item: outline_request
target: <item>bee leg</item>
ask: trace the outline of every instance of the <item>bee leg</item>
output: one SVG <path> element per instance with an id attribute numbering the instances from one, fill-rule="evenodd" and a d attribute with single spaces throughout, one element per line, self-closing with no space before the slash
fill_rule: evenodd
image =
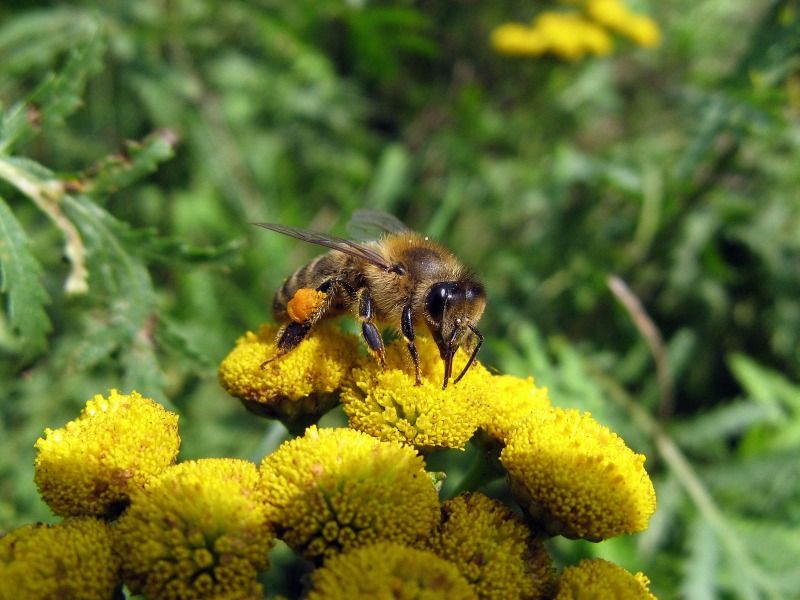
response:
<path id="1" fill-rule="evenodd" d="M 409 305 L 403 308 L 401 319 L 401 332 L 407 344 L 415 369 L 416 385 L 421 385 L 419 356 L 415 344 L 415 335 L 412 316 L 411 306 Z"/>
<path id="2" fill-rule="evenodd" d="M 298 323 L 293 321 L 279 331 L 277 342 L 277 354 L 260 364 L 260 369 L 264 369 L 266 365 L 280 358 L 295 349 L 305 338 L 311 329 L 313 322 Z"/>
<path id="3" fill-rule="evenodd" d="M 372 323 L 374 305 L 369 290 L 365 287 L 360 290 L 358 296 L 358 319 L 361 323 L 362 327 L 362 334 L 366 344 L 370 350 L 376 353 L 382 366 L 386 366 L 383 341 L 381 335 L 376 326 Z"/>
<path id="4" fill-rule="evenodd" d="M 260 369 L 264 369 L 266 365 L 284 356 L 296 348 L 306 337 L 315 323 L 322 319 L 331 306 L 337 287 L 341 287 L 352 297 L 355 293 L 353 287 L 343 280 L 338 278 L 333 278 L 324 282 L 315 291 L 326 293 L 326 297 L 303 322 L 292 321 L 279 330 L 276 343 L 277 351 L 276 355 L 260 364 Z"/>

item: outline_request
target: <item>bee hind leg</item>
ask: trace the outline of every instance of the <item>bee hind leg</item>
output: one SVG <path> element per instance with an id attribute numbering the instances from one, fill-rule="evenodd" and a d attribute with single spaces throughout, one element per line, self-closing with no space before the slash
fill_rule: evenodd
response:
<path id="1" fill-rule="evenodd" d="M 311 322 L 298 323 L 293 321 L 284 327 L 279 331 L 276 343 L 277 349 L 277 354 L 260 364 L 260 369 L 264 369 L 266 365 L 280 358 L 293 350 L 303 341 L 310 331 L 312 326 Z"/>

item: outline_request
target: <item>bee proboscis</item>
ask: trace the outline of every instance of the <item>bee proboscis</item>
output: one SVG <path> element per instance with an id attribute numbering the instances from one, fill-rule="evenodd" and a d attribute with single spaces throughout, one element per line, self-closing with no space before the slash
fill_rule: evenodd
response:
<path id="1" fill-rule="evenodd" d="M 385 365 L 383 340 L 376 324 L 386 324 L 396 327 L 404 338 L 415 368 L 416 385 L 421 385 L 419 359 L 415 343 L 417 327 L 426 326 L 438 347 L 444 364 L 443 390 L 451 377 L 454 354 L 463 343 L 468 351 L 475 337 L 477 341 L 464 368 L 453 383 L 458 383 L 473 363 L 484 339 L 476 326 L 485 308 L 486 294 L 483 285 L 449 250 L 408 228 L 394 216 L 378 211 L 360 210 L 355 212 L 350 225 L 355 229 L 377 231 L 383 234 L 379 239 L 369 242 L 359 242 L 302 228 L 270 223 L 253 223 L 261 227 L 332 249 L 294 272 L 276 293 L 273 300 L 273 315 L 280 327 L 277 337 L 277 354 L 263 363 L 261 367 L 289 353 L 303 341 L 317 322 L 346 313 L 353 313 L 358 319 L 366 346 Z"/>

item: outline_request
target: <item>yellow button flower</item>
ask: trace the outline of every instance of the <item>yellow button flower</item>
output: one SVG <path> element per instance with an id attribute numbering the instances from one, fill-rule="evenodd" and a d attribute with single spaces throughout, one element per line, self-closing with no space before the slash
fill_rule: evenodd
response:
<path id="1" fill-rule="evenodd" d="M 585 20 L 579 13 L 546 11 L 537 17 L 533 25 L 533 30 L 539 33 L 547 42 L 548 50 L 559 57 L 569 60 L 574 60 L 582 58 L 589 53 L 600 55 L 606 55 L 611 53 L 613 46 L 610 37 L 604 29 L 591 21 Z"/>
<path id="2" fill-rule="evenodd" d="M 635 43 L 645 48 L 652 48 L 657 47 L 661 40 L 661 34 L 658 26 L 655 21 L 648 17 L 643 15 L 631 15 L 623 27 L 619 29 L 620 33 L 631 39 Z"/>
<path id="3" fill-rule="evenodd" d="M 257 468 L 253 463 L 234 459 L 205 459 L 178 464 L 131 497 L 131 505 L 121 517 L 115 530 L 122 558 L 123 579 L 133 593 L 161 599 L 188 599 L 218 597 L 254 597 L 261 593 L 261 586 L 256 580 L 257 574 L 268 569 L 270 565 L 267 553 L 273 545 L 274 531 L 267 517 Z"/>
<path id="4" fill-rule="evenodd" d="M 277 326 L 263 324 L 258 335 L 249 331 L 236 342 L 236 346 L 222 362 L 219 372 L 219 380 L 229 394 L 240 399 L 247 409 L 261 416 L 279 419 L 289 426 L 299 422 L 301 428 L 314 421 L 338 402 L 340 388 L 347 382 L 351 368 L 362 360 L 357 336 L 343 334 L 327 324 L 322 324 L 292 352 L 261 367 L 263 362 L 277 355 L 275 340 L 278 330 Z"/>
<path id="5" fill-rule="evenodd" d="M 442 391 L 443 365 L 438 349 L 432 339 L 421 337 L 416 342 L 419 356 L 422 385 L 415 385 L 413 368 L 409 363 L 407 347 L 403 340 L 396 340 L 386 348 L 386 369 L 382 368 L 373 361 L 366 362 L 364 367 L 353 370 L 354 385 L 344 390 L 341 399 L 351 427 L 381 439 L 398 441 L 415 447 L 422 453 L 441 448 L 462 448 L 472 436 L 486 413 L 486 382 L 492 377 L 477 361 L 457 384 L 451 383 Z M 459 352 L 454 361 L 453 371 L 458 374 L 468 360 L 468 353 Z"/>
<path id="6" fill-rule="evenodd" d="M 303 437 L 286 442 L 275 452 L 265 458 L 261 465 L 262 479 L 270 518 L 276 525 L 280 538 L 306 558 L 317 559 L 349 548 L 380 541 L 411 543 L 429 535 L 440 519 L 437 493 L 424 468 L 424 461 L 413 449 L 396 442 L 381 441 L 360 432 L 348 429 L 320 429 L 311 425 Z"/>
<path id="7" fill-rule="evenodd" d="M 594 21 L 620 33 L 641 46 L 648 48 L 656 47 L 660 41 L 660 33 L 657 23 L 648 17 L 634 13 L 623 3 L 619 0 L 586 0 L 585 9 L 588 16 Z"/>
<path id="8" fill-rule="evenodd" d="M 518 502 L 531 516 L 539 520 L 548 534 L 596 541 L 645 529 L 649 518 L 655 510 L 655 491 L 644 466 L 645 457 L 630 450 L 621 438 L 592 419 L 589 413 L 554 408 L 535 411 L 510 433 L 500 459 L 509 474 L 512 490 Z"/>
<path id="9" fill-rule="evenodd" d="M 524 379 L 509 375 L 496 375 L 487 380 L 486 384 L 489 397 L 491 401 L 484 420 L 481 424 L 481 429 L 499 443 L 503 444 L 510 431 L 518 427 L 527 415 L 536 410 L 550 407 L 547 389 L 536 386 L 532 377 Z"/>
<path id="10" fill-rule="evenodd" d="M 439 556 L 452 562 L 466 579 L 472 584 L 481 600 L 520 600 L 543 597 L 553 587 L 554 577 L 552 562 L 542 542 L 536 538 L 520 518 L 499 502 L 479 493 L 467 493 L 445 502 L 442 508 L 443 522 L 436 534 L 427 544 Z"/>
<path id="11" fill-rule="evenodd" d="M 610 33 L 615 32 L 627 37 L 641 46 L 649 48 L 655 47 L 660 42 L 660 33 L 657 23 L 648 17 L 634 13 L 620 0 L 587 0 L 572 3 L 582 5 L 583 10 L 547 11 L 541 12 L 530 26 L 512 23 L 502 24 L 492 31 L 490 42 L 495 51 L 506 55 L 529 56 L 538 56 L 548 53 L 567 60 L 578 60 L 590 54 L 601 56 L 609 55 L 613 50 L 613 42 Z"/>
<path id="12" fill-rule="evenodd" d="M 25 526 L 0 538 L 0 599 L 48 600 L 58 598 L 79 598 L 87 600 L 106 600 L 113 597 L 118 581 L 119 559 L 112 550 L 112 533 L 104 521 L 90 517 L 80 517 L 64 521 L 54 526 L 38 524 Z"/>
<path id="13" fill-rule="evenodd" d="M 632 575 L 624 569 L 610 562 L 600 559 L 584 559 L 576 566 L 565 567 L 558 581 L 558 591 L 553 600 L 582 600 L 586 598 L 591 598 L 595 600 L 656 600 L 655 596 L 648 591 L 649 579 L 641 573 Z"/>
<path id="14" fill-rule="evenodd" d="M 174 462 L 180 443 L 177 427 L 178 416 L 152 400 L 143 397 L 135 391 L 126 396 L 112 389 L 107 399 L 99 394 L 87 403 L 79 418 L 56 430 L 46 429 L 44 439 L 40 438 L 35 445 L 37 453 L 34 478 L 42 498 L 55 514 L 63 516 L 91 515 L 98 516 L 116 516 L 127 503 L 130 494 L 144 486 L 150 478 L 159 474 Z"/>
<path id="15" fill-rule="evenodd" d="M 549 47 L 545 38 L 528 26 L 515 23 L 506 23 L 495 28 L 491 33 L 490 42 L 494 50 L 502 54 L 513 56 L 536 56 L 545 53 Z"/>
<path id="16" fill-rule="evenodd" d="M 479 597 L 454 565 L 430 552 L 392 543 L 378 543 L 339 554 L 325 561 L 325 565 L 312 574 L 312 587 L 307 600 L 475 600 Z"/>

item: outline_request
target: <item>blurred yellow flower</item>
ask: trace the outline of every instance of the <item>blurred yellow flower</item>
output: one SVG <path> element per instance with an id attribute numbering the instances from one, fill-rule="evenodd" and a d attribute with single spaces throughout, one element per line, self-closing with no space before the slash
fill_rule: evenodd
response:
<path id="1" fill-rule="evenodd" d="M 412 548 L 395 543 L 384 542 L 341 553 L 326 560 L 324 565 L 312 574 L 312 588 L 306 600 L 393 600 L 397 599 L 432 600 L 474 600 L 478 598 L 470 585 L 462 576 L 454 565 L 430 552 Z"/>
<path id="2" fill-rule="evenodd" d="M 624 35 L 640 46 L 647 48 L 653 48 L 659 45 L 661 38 L 660 30 L 656 22 L 647 16 L 641 15 L 631 15 L 625 25 L 619 29 L 620 33 Z"/>
<path id="3" fill-rule="evenodd" d="M 514 56 L 537 56 L 545 53 L 548 49 L 547 41 L 530 27 L 516 23 L 506 23 L 495 28 L 491 33 L 490 42 L 494 50 L 502 54 Z"/>
<path id="4" fill-rule="evenodd" d="M 440 519 L 437 493 L 424 467 L 424 461 L 415 450 L 398 442 L 381 441 L 363 433 L 348 429 L 320 429 L 311 425 L 303 437 L 288 441 L 261 462 L 261 473 L 269 515 L 276 526 L 280 538 L 306 558 L 315 559 L 357 546 L 382 541 L 392 541 L 409 544 L 429 535 Z"/>
<path id="5" fill-rule="evenodd" d="M 657 46 L 660 41 L 660 32 L 657 24 L 649 17 L 631 12 L 626 5 L 619 0 L 586 0 L 585 9 L 588 16 L 596 22 L 629 38 L 640 46 L 651 48 Z"/>
<path id="6" fill-rule="evenodd" d="M 277 325 L 262 325 L 259 334 L 248 332 L 236 342 L 236 346 L 222 362 L 219 372 L 219 380 L 229 394 L 240 399 L 247 409 L 261 416 L 279 419 L 288 425 L 296 421 L 302 424 L 312 422 L 337 403 L 341 387 L 348 381 L 350 370 L 363 359 L 359 349 L 359 341 L 357 336 L 342 334 L 329 324 L 322 324 L 293 351 L 261 368 L 263 362 L 276 355 L 275 339 L 278 331 Z"/>
<path id="7" fill-rule="evenodd" d="M 267 518 L 257 467 L 252 463 L 234 459 L 205 459 L 177 464 L 132 497 L 131 504 L 119 520 L 115 532 L 122 559 L 123 579 L 132 592 L 156 599 L 188 599 L 218 597 L 240 598 L 255 597 L 261 593 L 261 585 L 256 581 L 257 574 L 269 569 L 270 563 L 267 553 L 274 543 L 274 530 Z"/>
<path id="8" fill-rule="evenodd" d="M 432 339 L 420 336 L 416 343 L 420 360 L 422 385 L 415 386 L 413 367 L 409 367 L 406 343 L 397 339 L 386 348 L 386 369 L 382 368 L 373 361 L 365 362 L 363 367 L 355 369 L 353 374 L 354 384 L 343 391 L 341 399 L 351 427 L 380 439 L 397 441 L 414 446 L 422 453 L 441 448 L 462 448 L 472 436 L 486 413 L 486 397 L 485 384 L 492 376 L 476 361 L 458 384 L 452 384 L 442 391 L 443 365 L 438 349 Z M 460 352 L 454 361 L 454 372 L 458 373 L 467 362 L 468 353 Z"/>
<path id="9" fill-rule="evenodd" d="M 548 50 L 559 57 L 569 60 L 577 60 L 588 54 L 609 55 L 613 49 L 611 38 L 603 28 L 575 13 L 566 13 L 546 11 L 539 15 L 533 25 L 533 29 L 548 41 Z"/>
<path id="10" fill-rule="evenodd" d="M 660 32 L 657 24 L 649 17 L 634 13 L 620 0 L 583 0 L 570 3 L 581 6 L 583 10 L 545 11 L 539 14 L 530 26 L 514 23 L 501 24 L 492 31 L 489 43 L 498 53 L 515 56 L 538 56 L 549 54 L 568 60 L 578 60 L 588 55 L 607 56 L 613 51 L 613 43 L 610 32 L 615 31 L 643 47 L 650 48 L 657 46 L 660 41 Z"/>
<path id="11" fill-rule="evenodd" d="M 112 389 L 107 399 L 100 394 L 88 401 L 79 418 L 56 430 L 46 429 L 44 439 L 37 440 L 34 478 L 42 498 L 55 514 L 63 516 L 91 515 L 98 516 L 116 516 L 127 504 L 129 496 L 174 462 L 180 443 L 177 427 L 178 416 L 152 400 L 143 397 L 135 391 L 127 396 Z"/>
<path id="12" fill-rule="evenodd" d="M 588 598 L 599 600 L 656 600 L 655 596 L 648 591 L 649 579 L 641 573 L 632 575 L 624 569 L 610 562 L 600 559 L 585 559 L 580 561 L 578 565 L 565 567 L 558 581 L 558 591 L 553 600 L 582 600 Z"/>
<path id="13" fill-rule="evenodd" d="M 431 550 L 439 556 L 453 563 L 467 580 L 472 584 L 481 600 L 520 600 L 543 597 L 553 588 L 554 576 L 552 561 L 541 541 L 536 538 L 520 518 L 499 502 L 479 493 L 467 493 L 445 502 L 442 508 L 443 521 L 437 532 L 427 543 Z"/>
<path id="14" fill-rule="evenodd" d="M 565 12 L 545 11 L 538 16 L 531 27 L 514 24 L 505 24 L 498 27 L 491 33 L 491 43 L 496 51 L 507 55 L 534 56 L 550 53 L 568 60 L 577 60 L 588 54 L 603 55 L 610 54 L 613 48 L 611 38 L 603 28 L 573 12 Z"/>
<path id="15" fill-rule="evenodd" d="M 621 438 L 592 419 L 588 413 L 553 408 L 535 411 L 526 417 L 519 427 L 511 431 L 500 457 L 501 462 L 507 470 L 514 495 L 523 510 L 539 521 L 548 534 L 597 541 L 645 529 L 656 503 L 653 485 L 644 467 L 645 457 L 630 450 Z"/>
<path id="16" fill-rule="evenodd" d="M 104 521 L 91 517 L 79 517 L 66 520 L 54 526 L 38 524 L 25 526 L 0 538 L 0 599 L 48 600 L 62 598 L 73 598 L 106 600 L 113 597 L 119 580 L 119 559 L 112 549 L 112 533 Z"/>

